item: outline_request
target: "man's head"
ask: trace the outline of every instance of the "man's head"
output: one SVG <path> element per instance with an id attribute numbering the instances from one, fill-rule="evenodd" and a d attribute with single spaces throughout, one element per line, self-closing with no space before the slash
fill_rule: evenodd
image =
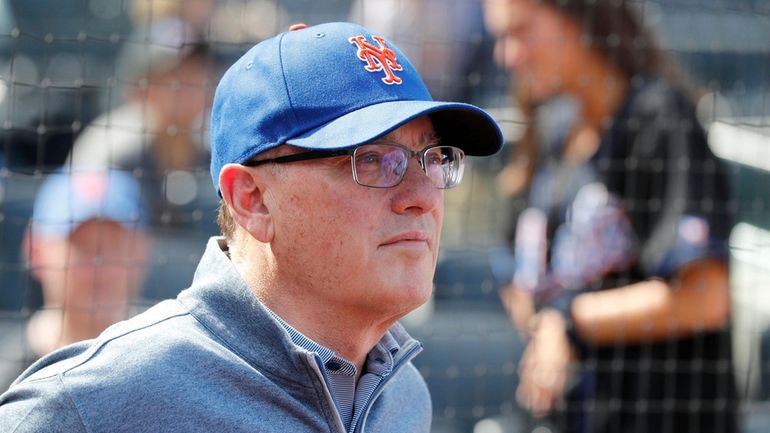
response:
<path id="1" fill-rule="evenodd" d="M 149 253 L 149 240 L 144 231 L 146 215 L 141 199 L 139 186 L 129 174 L 115 171 L 86 171 L 73 173 L 58 172 L 50 175 L 42 184 L 36 197 L 30 226 L 26 236 L 26 250 L 33 273 L 42 285 L 46 308 L 66 310 L 67 314 L 84 318 L 98 329 L 124 317 L 141 284 Z"/>
<path id="2" fill-rule="evenodd" d="M 256 45 L 244 55 L 225 73 L 217 87 L 212 110 L 211 134 L 212 148 L 211 174 L 215 189 L 219 192 L 219 176 L 224 165 L 230 163 L 241 164 L 267 151 L 286 144 L 305 149 L 328 150 L 350 149 L 384 135 L 420 116 L 429 116 L 443 144 L 460 147 L 469 155 L 481 156 L 493 154 L 500 148 L 502 140 L 501 132 L 491 117 L 479 108 L 466 104 L 433 101 L 419 74 L 399 49 L 384 38 L 356 25 L 347 23 L 332 23 L 306 28 L 301 26 Z"/>
<path id="3" fill-rule="evenodd" d="M 358 308 L 381 309 L 388 314 L 401 315 L 425 301 L 430 291 L 443 215 L 443 190 L 459 183 L 464 155 L 489 155 L 500 149 L 501 132 L 490 116 L 472 105 L 433 101 L 418 73 L 395 45 L 361 27 L 343 22 L 292 30 L 255 46 L 227 71 L 217 89 L 212 112 L 212 179 L 223 200 L 223 208 L 232 220 L 234 251 L 257 251 L 260 259 L 257 275 L 246 276 L 247 280 L 269 279 L 283 283 L 286 293 L 303 288 L 304 300 Z"/>
<path id="4" fill-rule="evenodd" d="M 200 122 L 210 97 L 208 82 L 211 72 L 210 50 L 203 38 L 192 25 L 177 17 L 159 17 L 145 24 L 137 26 L 124 45 L 118 59 L 117 77 L 121 84 L 125 85 L 128 97 L 141 101 L 152 114 L 156 129 L 163 131 L 171 129 L 178 133 L 185 132 L 195 128 L 195 122 Z"/>

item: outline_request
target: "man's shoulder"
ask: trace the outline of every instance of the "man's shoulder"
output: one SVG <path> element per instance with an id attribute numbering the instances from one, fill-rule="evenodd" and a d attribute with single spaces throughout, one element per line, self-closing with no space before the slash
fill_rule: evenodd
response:
<path id="1" fill-rule="evenodd" d="M 63 388 L 54 386 L 45 386 L 32 388 L 22 388 L 7 392 L 0 397 L 0 431 L 7 432 L 33 432 L 44 431 L 54 433 L 74 433 L 87 431 L 79 418 L 77 409 L 73 403 L 67 396 Z"/>
<path id="2" fill-rule="evenodd" d="M 176 301 L 165 301 L 134 317 L 111 326 L 95 339 L 79 342 L 56 351 L 40 359 L 25 372 L 22 379 L 28 382 L 40 381 L 61 375 L 65 377 L 91 373 L 92 369 L 97 369 L 102 365 L 108 365 L 111 370 L 123 370 L 132 365 L 131 361 L 141 360 L 144 353 L 157 346 L 168 347 L 174 335 L 172 329 L 185 326 L 182 318 L 188 314 Z"/>
<path id="3" fill-rule="evenodd" d="M 0 355 L 0 388 L 0 394 L 5 391 L 16 378 L 39 357 L 32 351 L 27 338 L 26 327 L 27 322 L 26 318 L 16 317 L 0 317 Z"/>
<path id="4" fill-rule="evenodd" d="M 95 339 L 72 344 L 43 357 L 28 368 L 11 388 L 0 397 L 0 430 L 6 431 L 19 424 L 34 429 L 40 427 L 47 431 L 84 431 L 82 416 L 87 417 L 99 407 L 106 408 L 123 399 L 129 399 L 133 389 L 142 382 L 141 378 L 151 373 L 152 364 L 161 365 L 163 360 L 156 358 L 151 362 L 146 353 L 154 347 L 167 347 L 170 339 L 157 338 L 175 327 L 184 326 L 180 323 L 170 324 L 176 319 L 184 317 L 186 312 L 173 301 L 166 301 L 131 319 L 115 324 Z M 156 349 L 154 355 L 159 355 Z"/>
<path id="5" fill-rule="evenodd" d="M 38 423 L 47 427 L 58 425 L 58 421 L 46 418 L 45 413 L 54 406 L 64 419 L 73 417 L 87 426 L 101 425 L 112 416 L 122 416 L 142 401 L 149 405 L 172 398 L 174 393 L 191 393 L 193 389 L 183 389 L 180 384 L 188 383 L 193 386 L 193 381 L 184 379 L 185 375 L 198 374 L 201 370 L 195 365 L 211 362 L 211 356 L 204 355 L 216 350 L 205 332 L 176 300 L 165 301 L 130 319 L 113 325 L 95 339 L 76 343 L 45 356 L 29 368 L 16 383 L 0 399 L 0 410 L 8 411 L 8 416 L 21 417 L 26 426 Z"/>
<path id="6" fill-rule="evenodd" d="M 118 107 L 99 116 L 86 126 L 76 140 L 69 159 L 69 163 L 75 166 L 96 167 L 113 166 L 122 167 L 124 161 L 137 159 L 141 154 L 146 141 L 145 134 L 150 129 L 153 122 L 149 113 L 140 104 L 130 103 Z"/>

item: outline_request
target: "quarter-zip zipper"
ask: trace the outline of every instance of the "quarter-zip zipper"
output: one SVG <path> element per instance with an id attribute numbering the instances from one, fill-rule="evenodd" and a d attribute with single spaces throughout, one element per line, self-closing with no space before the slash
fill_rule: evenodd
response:
<path id="1" fill-rule="evenodd" d="M 351 431 L 354 433 L 364 433 L 363 427 L 372 405 L 381 393 L 386 383 L 390 381 L 395 374 L 402 366 L 408 362 L 422 350 L 422 344 L 415 340 L 412 346 L 408 348 L 407 352 L 394 364 L 388 376 L 384 378 L 376 387 L 368 401 L 366 406 L 356 423 L 355 428 Z"/>
<path id="2" fill-rule="evenodd" d="M 329 388 L 329 380 L 324 368 L 323 368 L 321 359 L 315 353 L 306 353 L 307 359 L 312 368 L 318 376 L 323 385 L 324 393 L 329 404 L 333 410 L 335 421 L 338 433 L 347 433 L 344 425 L 341 419 L 338 408 Z"/>

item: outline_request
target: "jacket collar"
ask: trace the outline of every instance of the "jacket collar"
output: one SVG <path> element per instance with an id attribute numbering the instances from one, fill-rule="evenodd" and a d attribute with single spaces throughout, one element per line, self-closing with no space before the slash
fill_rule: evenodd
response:
<path id="1" fill-rule="evenodd" d="M 223 237 L 211 237 L 208 242 L 206 249 L 196 270 L 191 287 L 181 292 L 177 300 L 185 306 L 193 317 L 234 352 L 251 365 L 267 371 L 290 380 L 305 382 L 297 376 L 298 372 L 309 372 L 306 361 L 308 351 L 296 345 L 286 330 L 249 289 L 226 253 L 227 243 Z M 387 338 L 393 338 L 401 349 L 396 353 L 394 361 L 409 353 L 413 356 L 416 351 L 410 349 L 421 344 L 413 339 L 400 324 L 396 323 L 387 332 Z"/>

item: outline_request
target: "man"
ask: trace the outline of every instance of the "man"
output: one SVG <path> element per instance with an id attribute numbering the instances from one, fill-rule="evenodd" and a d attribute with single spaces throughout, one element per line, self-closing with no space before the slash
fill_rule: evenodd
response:
<path id="1" fill-rule="evenodd" d="M 127 98 L 123 103 L 98 117 L 85 128 L 76 141 L 66 165 L 74 167 L 109 167 L 133 172 L 149 205 L 149 226 L 154 240 L 153 259 L 142 292 L 142 298 L 160 300 L 174 297 L 190 282 L 187 276 L 195 270 L 195 263 L 186 255 L 177 254 L 180 248 L 194 249 L 217 231 L 213 219 L 201 216 L 216 211 L 217 201 L 205 170 L 210 160 L 208 141 L 204 139 L 204 116 L 210 104 L 212 57 L 207 45 L 191 24 L 175 16 L 153 16 L 140 20 L 124 44 L 116 65 L 116 78 Z M 169 13 L 165 7 L 152 11 Z M 136 7 L 147 2 L 134 2 Z"/>
<path id="2" fill-rule="evenodd" d="M 213 209 L 216 204 L 214 200 L 202 200 L 199 191 L 198 183 L 208 188 L 204 174 L 197 183 L 195 175 L 209 163 L 207 144 L 203 138 L 203 117 L 208 108 L 210 93 L 209 82 L 212 66 L 208 47 L 190 24 L 176 17 L 159 17 L 148 25 L 138 25 L 123 47 L 116 64 L 116 81 L 122 85 L 125 101 L 92 121 L 78 137 L 66 165 L 76 167 L 103 167 L 134 171 L 150 207 L 150 222 L 153 229 L 177 228 L 187 221 L 192 210 L 200 207 Z"/>
<path id="3" fill-rule="evenodd" d="M 5 319 L 0 325 L 4 330 L 0 339 L 0 390 L 5 391 L 12 381 L 34 360 L 56 349 L 78 341 L 96 337 L 110 325 L 126 318 L 141 285 L 151 244 L 145 232 L 145 212 L 138 185 L 131 175 L 121 172 L 90 171 L 71 173 L 58 172 L 50 175 L 42 184 L 36 198 L 30 226 L 25 235 L 24 250 L 34 276 L 42 286 L 43 308 L 33 314 L 28 321 Z"/>
<path id="4" fill-rule="evenodd" d="M 231 67 L 218 85 L 212 112 L 212 180 L 222 199 L 219 219 L 224 237 L 210 239 L 190 289 L 133 319 L 114 327 L 94 341 L 78 344 L 41 362 L 0 398 L 0 425 L 4 431 L 131 432 L 143 431 L 314 432 L 428 432 L 431 412 L 427 387 L 410 361 L 422 348 L 395 321 L 429 299 L 443 214 L 442 190 L 457 185 L 462 175 L 464 155 L 489 155 L 501 147 L 501 132 L 489 115 L 471 105 L 433 101 L 416 71 L 395 45 L 355 24 L 335 23 L 306 28 L 303 24 L 255 46 Z"/>

